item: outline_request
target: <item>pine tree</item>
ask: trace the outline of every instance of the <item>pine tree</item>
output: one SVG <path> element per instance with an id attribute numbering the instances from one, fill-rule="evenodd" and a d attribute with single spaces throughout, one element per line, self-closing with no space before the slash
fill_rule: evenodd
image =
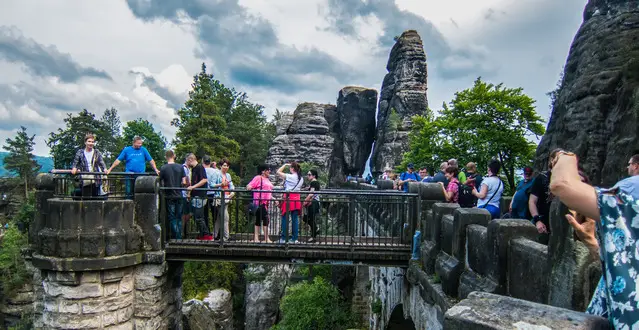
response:
<path id="1" fill-rule="evenodd" d="M 112 163 L 119 154 L 124 145 L 122 144 L 121 127 L 121 121 L 117 109 L 113 108 L 106 109 L 100 120 L 104 125 L 105 135 L 104 133 L 100 141 L 95 141 L 99 143 L 100 149 L 106 163 Z"/>
<path id="2" fill-rule="evenodd" d="M 10 153 L 4 159 L 4 165 L 6 169 L 15 173 L 18 174 L 24 183 L 25 198 L 28 198 L 28 191 L 29 183 L 33 181 L 37 172 L 39 171 L 41 167 L 35 160 L 33 152 L 35 134 L 29 137 L 25 126 L 21 126 L 21 130 L 19 131 L 14 139 L 6 138 L 6 143 L 2 148 Z"/>
<path id="3" fill-rule="evenodd" d="M 202 63 L 201 72 L 194 77 L 194 81 L 192 85 L 192 89 L 189 93 L 189 98 L 182 109 L 178 110 L 178 116 L 170 123 L 177 128 L 176 136 L 173 142 L 178 159 L 182 159 L 187 153 L 194 152 L 198 158 L 208 154 L 215 159 L 223 157 L 234 159 L 239 155 L 239 144 L 225 135 L 227 125 L 224 117 L 228 114 L 234 102 L 227 97 L 231 91 L 214 79 L 212 74 L 206 73 L 206 65 Z"/>

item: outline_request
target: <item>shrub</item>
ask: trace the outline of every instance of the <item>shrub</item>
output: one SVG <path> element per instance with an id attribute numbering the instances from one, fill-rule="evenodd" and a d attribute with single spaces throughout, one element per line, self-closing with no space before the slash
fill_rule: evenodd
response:
<path id="1" fill-rule="evenodd" d="M 237 280 L 238 274 L 237 266 L 229 262 L 184 262 L 183 282 L 182 286 L 183 292 L 183 300 L 197 299 L 201 300 L 205 298 L 209 291 L 220 288 L 231 291 L 233 281 Z"/>
<path id="2" fill-rule="evenodd" d="M 11 225 L 0 242 L 0 277 L 4 280 L 0 281 L 0 286 L 2 290 L 3 296 L 9 296 L 22 287 L 29 279 L 29 275 L 26 268 L 24 260 L 21 253 L 22 248 L 27 247 L 27 236 L 19 231 L 15 225 Z"/>
<path id="3" fill-rule="evenodd" d="M 281 320 L 273 329 L 281 330 L 294 329 L 346 329 L 354 325 L 354 318 L 351 313 L 349 306 L 346 305 L 337 288 L 321 277 L 316 277 L 312 283 L 305 281 L 287 288 L 286 292 L 280 303 Z"/>

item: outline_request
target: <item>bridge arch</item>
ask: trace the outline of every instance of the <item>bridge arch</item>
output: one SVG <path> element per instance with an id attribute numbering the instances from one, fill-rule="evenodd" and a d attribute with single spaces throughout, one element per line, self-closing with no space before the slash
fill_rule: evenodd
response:
<path id="1" fill-rule="evenodd" d="M 403 304 L 397 304 L 393 309 L 389 317 L 388 324 L 387 322 L 386 330 L 415 330 L 415 323 L 411 320 L 410 316 L 407 318 L 405 318 L 405 312 L 404 314 Z"/>

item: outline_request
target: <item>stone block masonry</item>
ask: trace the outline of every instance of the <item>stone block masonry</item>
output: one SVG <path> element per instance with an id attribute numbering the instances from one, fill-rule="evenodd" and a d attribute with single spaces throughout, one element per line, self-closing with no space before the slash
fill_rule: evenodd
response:
<path id="1" fill-rule="evenodd" d="M 169 263 L 164 260 L 164 253 L 161 248 L 158 223 L 157 177 L 141 177 L 137 179 L 135 200 L 82 201 L 67 200 L 52 198 L 53 181 L 49 174 L 42 174 L 38 176 L 36 197 L 40 216 L 34 224 L 37 234 L 30 238 L 31 260 L 41 276 L 42 293 L 36 295 L 34 303 L 36 328 L 49 329 L 105 328 L 110 329 L 181 329 L 181 280 L 183 263 Z"/>

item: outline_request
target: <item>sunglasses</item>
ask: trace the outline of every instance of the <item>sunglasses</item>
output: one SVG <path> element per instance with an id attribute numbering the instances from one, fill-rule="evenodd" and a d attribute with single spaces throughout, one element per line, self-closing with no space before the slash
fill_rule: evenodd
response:
<path id="1" fill-rule="evenodd" d="M 307 173 L 307 176 L 311 176 L 313 174 L 311 173 Z"/>

